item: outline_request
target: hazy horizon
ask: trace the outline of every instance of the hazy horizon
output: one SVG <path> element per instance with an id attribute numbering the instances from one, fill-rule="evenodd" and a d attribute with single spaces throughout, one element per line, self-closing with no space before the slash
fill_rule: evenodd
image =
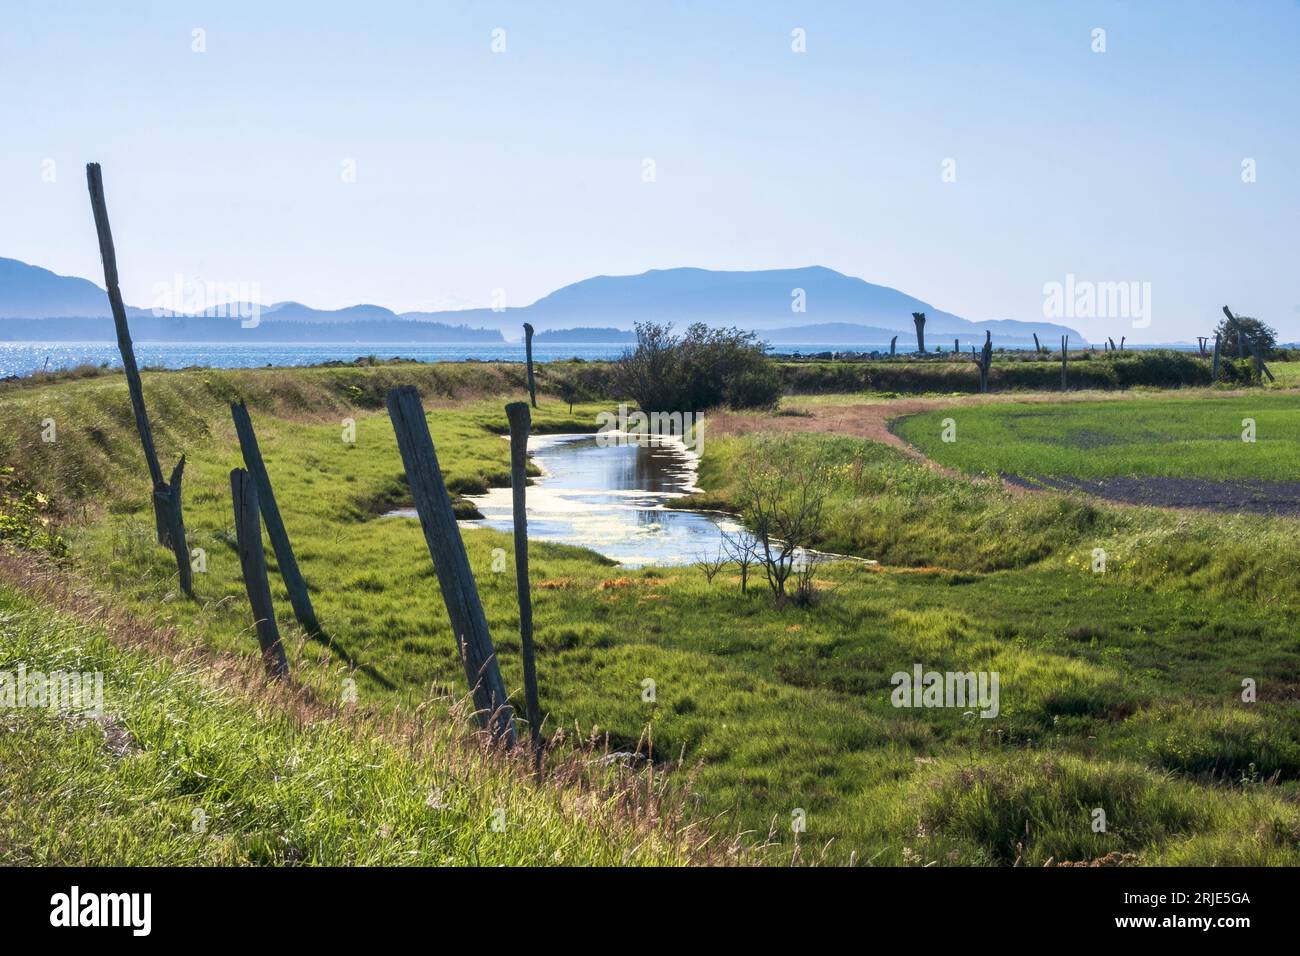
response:
<path id="1" fill-rule="evenodd" d="M 0 254 L 103 284 L 85 187 L 84 163 L 101 161 L 127 302 L 148 306 L 153 287 L 178 275 L 221 283 L 257 283 L 264 303 L 293 299 L 324 310 L 371 302 L 400 312 L 526 305 L 575 280 L 677 267 L 748 271 L 820 265 L 904 292 L 971 320 L 1064 321 L 1094 340 L 1126 334 L 1131 342 L 1193 341 L 1219 321 L 1221 305 L 1267 320 L 1285 340 L 1300 339 L 1294 232 L 1300 197 L 1294 176 L 1300 4 L 990 5 L 734 4 L 621 8 L 401 2 L 370 11 L 360 27 L 349 4 L 229 5 L 195 12 L 147 2 L 121 12 L 79 2 L 60 7 L 12 3 L 0 44 L 0 113 L 13 142 L 0 159 L 0 196 L 10 228 Z M 1126 316 L 1045 317 L 1046 284 L 1080 282 L 1149 284 L 1150 325 L 1136 327 Z M 818 323 L 814 302 L 790 324 Z"/>

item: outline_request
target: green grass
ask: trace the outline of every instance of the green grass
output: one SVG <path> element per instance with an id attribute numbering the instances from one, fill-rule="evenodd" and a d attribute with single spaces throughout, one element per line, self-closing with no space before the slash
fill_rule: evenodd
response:
<path id="1" fill-rule="evenodd" d="M 1029 476 L 1062 475 L 1081 477 L 1140 475 L 1233 479 L 1300 480 L 1300 394 L 1266 392 L 1235 397 L 1145 398 L 1139 402 L 1119 401 L 971 405 L 935 410 L 908 417 L 895 425 L 897 433 L 940 463 L 974 474 L 1005 472 Z M 944 423 L 949 418 L 955 425 L 955 442 L 943 441 Z M 1255 422 L 1255 441 L 1243 441 L 1245 418 Z"/>
<path id="2" fill-rule="evenodd" d="M 211 660 L 185 663 L 113 641 L 106 630 L 38 606 L 32 598 L 0 585 L 0 671 L 101 672 L 104 680 L 104 712 L 92 717 L 40 708 L 6 709 L 0 717 L 0 862 L 6 865 L 227 865 L 254 864 L 374 865 L 671 865 L 689 862 L 687 851 L 652 828 L 638 832 L 616 798 L 533 784 L 517 767 L 466 746 L 453 724 L 424 724 L 417 735 L 377 732 L 377 721 L 307 710 L 289 693 L 242 694 L 214 680 Z"/>
<path id="3" fill-rule="evenodd" d="M 811 608 L 777 610 L 759 588 L 741 596 L 733 573 L 709 583 L 694 569 L 623 571 L 581 549 L 534 544 L 531 553 L 542 704 L 559 753 L 593 734 L 615 750 L 641 750 L 694 765 L 693 806 L 724 833 L 773 834 L 765 859 L 977 864 L 1082 860 L 1120 851 L 1146 863 L 1300 863 L 1300 719 L 1295 712 L 1295 521 L 1206 516 L 1192 521 L 1137 509 L 1110 510 L 1058 495 L 1013 496 L 994 483 L 946 477 L 878 444 L 826 435 L 786 435 L 778 438 L 710 436 L 701 473 L 702 504 L 731 505 L 735 476 L 763 455 L 826 457 L 835 462 L 826 545 L 883 561 L 884 571 L 846 561 L 823 570 L 820 598 Z M 403 376 L 427 389 L 438 367 L 150 375 L 145 386 L 168 459 L 187 451 L 186 514 L 192 545 L 208 549 L 208 573 L 196 576 L 196 602 L 177 597 L 171 557 L 152 543 L 152 518 L 121 384 L 73 382 L 0 394 L 0 420 L 17 435 L 39 408 L 54 408 L 65 422 L 55 445 L 10 444 L 8 460 L 45 479 L 43 490 L 64 509 L 70 566 L 126 608 L 198 647 L 252 656 L 256 647 L 232 543 L 227 473 L 239 458 L 223 401 L 234 392 L 247 396 L 284 517 L 332 647 L 296 632 L 279 578 L 271 579 L 296 678 L 326 700 L 337 700 L 347 678 L 356 679 L 361 705 L 386 713 L 424 705 L 433 726 L 466 730 L 442 702 L 463 694 L 463 674 L 417 523 L 374 516 L 404 498 L 400 460 L 377 394 Z M 430 426 L 449 484 L 465 491 L 504 479 L 503 403 L 464 381 L 456 398 L 431 409 Z M 1002 676 L 1002 714 L 990 722 L 945 709 L 895 709 L 888 677 L 918 662 L 937 670 L 997 670 Z M 493 549 L 511 549 L 508 536 L 480 528 L 464 534 L 509 689 L 521 687 L 513 569 L 492 573 Z M 596 405 L 568 409 L 544 398 L 538 425 L 553 430 L 592 427 Z M 1112 554 L 1106 575 L 1090 573 L 1087 556 L 1099 545 Z M 1090 812 L 1104 807 L 1112 824 L 1106 834 L 1092 833 Z M 1239 701 L 1241 678 L 1258 681 L 1259 702 Z M 344 415 L 358 423 L 355 447 L 339 441 Z M 789 824 L 796 809 L 806 813 L 807 831 L 796 839 Z M 654 702 L 642 698 L 646 677 L 657 685 Z M 102 440 L 83 435 L 92 422 L 105 431 Z M 353 403 L 336 372 L 360 391 Z M 1161 400 L 1123 402 L 1133 412 Z"/>

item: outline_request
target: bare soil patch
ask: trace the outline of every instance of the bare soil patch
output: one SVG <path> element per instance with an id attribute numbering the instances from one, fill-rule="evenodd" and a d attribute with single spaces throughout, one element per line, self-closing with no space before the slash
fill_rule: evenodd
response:
<path id="1" fill-rule="evenodd" d="M 1151 476 L 1119 476 L 1100 478 L 1079 478 L 1070 476 L 1032 477 L 1001 473 L 1001 478 L 1010 485 L 1030 490 L 1047 490 L 1082 493 L 1131 505 L 1197 509 L 1236 513 L 1245 512 L 1272 515 L 1300 515 L 1300 481 L 1253 480 L 1249 479 L 1228 480 Z"/>

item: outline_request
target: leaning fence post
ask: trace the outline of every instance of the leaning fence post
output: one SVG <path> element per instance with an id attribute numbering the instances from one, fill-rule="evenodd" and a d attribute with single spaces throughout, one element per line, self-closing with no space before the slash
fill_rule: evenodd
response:
<path id="1" fill-rule="evenodd" d="M 279 510 L 251 420 L 245 404 L 241 401 L 231 404 L 231 412 L 246 467 L 257 487 L 259 506 L 296 619 L 308 634 L 319 634 L 320 627 Z"/>
<path id="2" fill-rule="evenodd" d="M 153 500 L 158 541 L 165 546 L 171 546 L 169 531 L 172 510 L 167 500 L 172 491 L 164 478 L 160 467 L 144 402 L 142 387 L 120 289 L 113 239 L 107 211 L 99 163 L 88 163 L 86 169 L 88 186 L 105 278 L 105 282 L 138 433 L 142 444 L 154 491 Z"/>
<path id="3" fill-rule="evenodd" d="M 256 484 L 246 470 L 236 468 L 231 471 L 230 476 L 238 552 L 247 593 L 254 618 L 256 632 L 268 678 L 277 679 L 288 675 L 288 666 L 275 618 L 262 543 L 258 498 Z"/>
<path id="4" fill-rule="evenodd" d="M 1275 378 L 1264 362 L 1258 339 L 1255 337 L 1250 337 L 1250 346 L 1253 354 L 1255 375 L 1256 380 L 1259 384 L 1263 384 L 1263 379 L 1266 375 L 1270 382 L 1275 382 Z"/>
<path id="5" fill-rule="evenodd" d="M 530 412 L 526 403 L 518 402 L 508 404 L 505 409 L 509 423 L 511 447 L 511 479 L 514 527 L 514 546 L 527 719 L 536 760 L 541 761 L 541 717 L 535 659 L 531 597 L 528 566 L 528 547 L 526 505 L 526 469 L 527 449 L 530 427 Z"/>
<path id="6" fill-rule="evenodd" d="M 491 733 L 491 738 L 512 747 L 515 742 L 513 718 L 485 616 L 429 431 L 419 393 L 412 385 L 389 390 L 386 402 L 427 546 L 429 550 L 478 713 L 480 724 Z"/>
<path id="7" fill-rule="evenodd" d="M 532 407 L 537 408 L 536 391 L 533 365 L 532 342 L 534 330 L 530 323 L 524 323 L 523 327 L 525 335 L 527 378 L 527 383 Z"/>

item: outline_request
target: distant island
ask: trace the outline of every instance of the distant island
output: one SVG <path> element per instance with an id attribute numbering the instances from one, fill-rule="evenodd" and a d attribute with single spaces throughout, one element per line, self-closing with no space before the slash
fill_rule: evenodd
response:
<path id="1" fill-rule="evenodd" d="M 567 329 L 557 329 L 540 332 L 535 336 L 534 341 L 541 343 L 565 344 L 569 343 L 582 344 L 634 344 L 637 336 L 633 330 L 623 330 L 611 327 L 578 327 Z"/>

